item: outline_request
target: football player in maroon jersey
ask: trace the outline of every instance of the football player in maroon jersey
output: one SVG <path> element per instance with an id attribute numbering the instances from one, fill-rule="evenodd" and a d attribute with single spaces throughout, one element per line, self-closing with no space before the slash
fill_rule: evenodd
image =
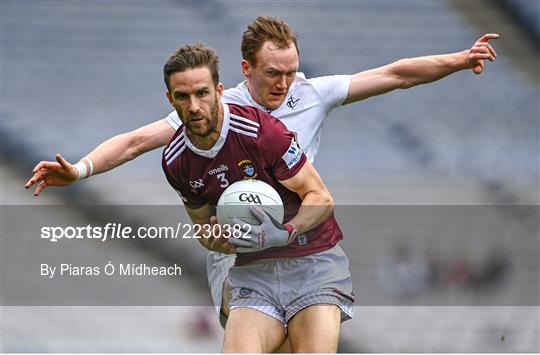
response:
<path id="1" fill-rule="evenodd" d="M 292 352 L 337 352 L 340 322 L 351 318 L 354 299 L 347 258 L 337 243 L 344 237 L 333 215 L 333 199 L 320 177 L 298 145 L 293 134 L 277 119 L 257 108 L 223 103 L 219 99 L 223 90 L 218 73 L 218 58 L 214 51 L 200 43 L 182 47 L 175 51 L 164 67 L 168 99 L 181 118 L 182 123 L 163 152 L 162 166 L 168 181 L 181 197 L 193 223 L 201 226 L 199 236 L 214 239 L 213 243 L 229 243 L 239 246 L 235 265 L 229 270 L 229 282 L 232 292 L 229 317 L 225 330 L 223 350 L 227 352 L 274 352 L 288 336 Z M 261 222 L 260 226 L 243 225 L 242 236 L 225 238 L 211 226 L 216 204 L 221 194 L 230 183 L 255 176 L 272 185 L 284 200 L 285 224 L 275 221 L 260 208 L 252 208 L 253 213 Z M 223 172 L 219 177 L 212 173 L 217 169 Z M 246 160 L 250 162 L 248 170 L 244 169 Z"/>

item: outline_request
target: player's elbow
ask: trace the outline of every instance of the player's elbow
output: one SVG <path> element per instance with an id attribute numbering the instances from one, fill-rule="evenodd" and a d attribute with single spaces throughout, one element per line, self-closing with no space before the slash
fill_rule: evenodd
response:
<path id="1" fill-rule="evenodd" d="M 332 196 L 326 189 L 326 192 L 324 198 L 324 214 L 325 218 L 327 218 L 331 216 L 334 211 L 335 204 Z"/>
<path id="2" fill-rule="evenodd" d="M 333 196 L 329 193 L 328 192 L 327 202 L 328 206 L 333 210 L 335 205 L 335 202 Z"/>
<path id="3" fill-rule="evenodd" d="M 333 196 L 331 195 L 329 191 L 325 189 L 321 194 L 321 198 L 320 196 L 321 201 L 321 205 L 327 206 L 328 209 L 333 211 L 335 204 Z"/>
<path id="4" fill-rule="evenodd" d="M 333 211 L 334 207 L 334 200 L 332 196 L 329 191 L 325 188 L 318 188 L 320 189 L 310 191 L 304 195 L 302 199 L 304 204 L 312 206 L 318 206 L 316 207 L 324 206 L 325 210 Z"/>

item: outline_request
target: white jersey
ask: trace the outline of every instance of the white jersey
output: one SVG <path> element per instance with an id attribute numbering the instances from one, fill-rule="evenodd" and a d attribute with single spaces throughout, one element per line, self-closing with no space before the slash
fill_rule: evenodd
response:
<path id="1" fill-rule="evenodd" d="M 297 73 L 296 77 L 289 90 L 287 97 L 281 105 L 275 110 L 270 110 L 256 103 L 250 95 L 245 81 L 232 88 L 225 90 L 221 102 L 256 107 L 271 114 L 281 120 L 289 130 L 297 133 L 298 143 L 310 161 L 314 160 L 319 148 L 323 122 L 331 110 L 336 107 L 342 105 L 347 96 L 350 82 L 351 75 L 340 75 L 328 76 L 306 79 L 303 73 Z M 180 126 L 181 122 L 176 111 L 172 111 L 165 119 L 176 130 Z"/>

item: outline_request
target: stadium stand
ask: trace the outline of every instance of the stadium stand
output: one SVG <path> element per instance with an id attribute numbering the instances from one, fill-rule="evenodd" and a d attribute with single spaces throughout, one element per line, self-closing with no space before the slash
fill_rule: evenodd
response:
<path id="1" fill-rule="evenodd" d="M 336 213 L 345 230 L 344 248 L 349 255 L 357 294 L 357 317 L 343 326 L 342 352 L 540 352 L 538 288 L 540 246 L 538 216 L 540 162 L 539 157 L 538 64 L 524 76 L 513 58 L 531 50 L 518 40 L 500 33 L 497 62 L 488 64 L 482 76 L 463 71 L 434 84 L 391 93 L 333 111 L 325 125 L 317 166 L 339 205 Z M 3 153 L 29 174 L 34 164 L 59 152 L 74 162 L 104 139 L 158 119 L 169 112 L 161 71 L 164 62 L 175 47 L 198 40 L 216 48 L 222 59 L 221 78 L 227 88 L 241 81 L 239 40 L 246 24 L 261 13 L 283 17 L 299 34 L 302 70 L 309 76 L 353 73 L 392 62 L 398 58 L 456 51 L 468 48 L 482 33 L 462 10 L 450 1 L 229 2 L 63 2 L 39 1 L 2 1 L 2 100 L 0 129 Z M 3 307 L 2 351 L 15 352 L 219 351 L 219 335 L 195 341 L 183 331 L 169 332 L 176 319 L 187 319 L 192 314 L 145 307 L 128 312 L 115 310 L 110 322 L 103 322 L 110 310 L 94 308 L 95 316 L 73 320 L 73 314 L 56 309 L 32 311 Z M 44 190 L 46 195 L 60 193 L 60 203 L 74 205 L 85 214 L 96 208 L 83 205 L 115 205 L 118 213 L 130 214 L 137 210 L 133 205 L 154 205 L 177 209 L 181 220 L 188 221 L 176 195 L 167 185 L 160 169 L 160 154 L 157 150 L 104 175 L 97 176 L 68 188 Z M 193 287 L 205 286 L 204 250 L 195 243 L 179 242 L 160 244 L 159 256 L 169 260 L 182 259 L 193 271 Z M 168 223 L 159 206 L 153 211 L 130 216 L 141 223 Z M 106 327 L 118 328 L 126 323 L 141 329 L 107 338 Z M 88 325 L 103 328 L 91 346 L 86 338 Z M 166 318 L 156 331 L 142 326 L 144 319 Z M 495 33 L 505 18 L 483 18 Z M 383 281 L 389 279 L 392 283 L 404 281 L 405 289 L 388 289 Z M 60 338 L 43 329 L 46 325 L 66 331 Z M 403 265 L 413 272 L 404 277 L 395 271 Z M 534 29 L 539 20 L 523 9 Z M 1 188 L 3 194 L 16 187 L 14 180 Z M 512 6 L 526 6 L 532 2 L 512 1 Z M 131 253 L 145 253 L 150 244 Z M 136 338 L 137 351 L 128 344 Z M 498 209 L 491 205 L 516 205 Z M 211 327 L 218 327 L 211 316 Z"/>
<path id="2" fill-rule="evenodd" d="M 540 42 L 540 4 L 538 1 L 530 0 L 504 0 L 500 2 L 515 18 L 517 22 L 522 26 L 535 38 L 537 42 Z"/>

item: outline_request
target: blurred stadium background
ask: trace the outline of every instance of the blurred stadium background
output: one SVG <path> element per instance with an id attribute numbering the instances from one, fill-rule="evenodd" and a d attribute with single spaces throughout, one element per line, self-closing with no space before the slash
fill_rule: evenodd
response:
<path id="1" fill-rule="evenodd" d="M 488 63 L 482 76 L 463 71 L 433 84 L 391 93 L 332 111 L 326 123 L 316 165 L 338 203 L 336 215 L 345 228 L 344 248 L 349 256 L 358 300 L 356 319 L 342 325 L 341 352 L 539 352 L 539 154 L 539 73 L 540 7 L 538 0 L 504 1 L 304 1 L 296 2 L 202 1 L 1 1 L 1 150 L 2 255 L 31 259 L 36 230 L 28 228 L 35 216 L 8 219 L 18 207 L 41 205 L 66 206 L 66 216 L 75 226 L 106 219 L 99 206 L 115 206 L 115 211 L 143 224 L 160 224 L 159 212 L 134 214 L 134 205 L 178 205 L 180 201 L 163 178 L 158 150 L 114 170 L 64 189 L 48 188 L 38 200 L 22 188 L 36 162 L 61 153 L 73 163 L 104 139 L 163 117 L 171 110 L 164 95 L 162 67 L 172 50 L 192 41 L 203 41 L 221 53 L 221 79 L 227 88 L 241 81 L 239 44 L 243 29 L 259 14 L 279 15 L 295 28 L 300 40 L 301 68 L 307 77 L 354 73 L 407 57 L 466 50 L 482 33 L 497 32 L 502 37 L 493 43 L 499 55 L 495 63 Z M 14 305 L 3 301 L 0 316 L 0 350 L 4 352 L 219 352 L 222 332 L 209 305 L 205 274 L 205 252 L 195 241 L 183 240 L 165 244 L 147 243 L 107 249 L 107 257 L 115 259 L 180 262 L 186 271 L 179 286 L 174 279 L 163 279 L 152 292 L 165 291 L 187 301 L 180 306 L 139 305 L 61 306 Z M 3 297 L 33 290 L 21 277 L 20 290 L 6 289 L 6 280 L 17 279 L 1 263 Z M 90 259 L 101 253 L 83 244 L 71 244 L 64 253 Z M 125 289 L 119 297 L 149 290 Z M 176 207 L 181 220 L 187 220 L 182 207 Z"/>

